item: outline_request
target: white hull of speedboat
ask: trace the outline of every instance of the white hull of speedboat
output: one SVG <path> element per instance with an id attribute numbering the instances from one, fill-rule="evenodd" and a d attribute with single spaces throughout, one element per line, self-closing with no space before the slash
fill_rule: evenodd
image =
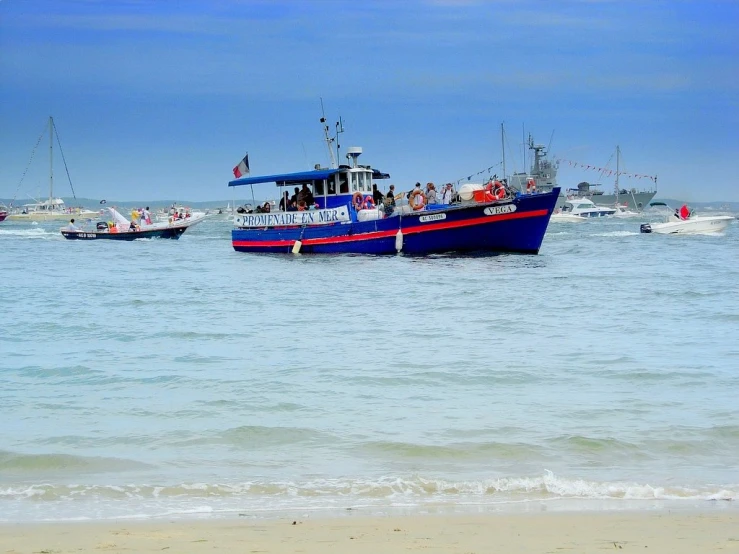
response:
<path id="1" fill-rule="evenodd" d="M 553 213 L 550 218 L 550 222 L 571 223 L 580 223 L 585 221 L 585 218 L 580 216 L 567 213 Z"/>
<path id="2" fill-rule="evenodd" d="M 686 220 L 675 220 L 662 223 L 646 224 L 642 224 L 642 232 L 647 233 L 670 234 L 714 234 L 723 232 L 728 226 L 734 218 L 730 216 L 694 216 Z"/>
<path id="3" fill-rule="evenodd" d="M 99 212 L 88 210 L 74 210 L 69 212 L 45 212 L 13 213 L 8 215 L 7 219 L 17 221 L 47 221 L 64 220 L 69 221 L 70 218 L 83 219 L 95 218 L 99 216 Z"/>

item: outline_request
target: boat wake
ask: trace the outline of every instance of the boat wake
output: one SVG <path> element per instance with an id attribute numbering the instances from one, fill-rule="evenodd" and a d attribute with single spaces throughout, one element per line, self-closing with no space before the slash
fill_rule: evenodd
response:
<path id="1" fill-rule="evenodd" d="M 619 231 L 614 231 L 601 233 L 597 233 L 590 235 L 597 237 L 616 237 L 635 236 L 641 233 L 631 231 L 621 230 Z"/>
<path id="2" fill-rule="evenodd" d="M 42 228 L 34 227 L 35 228 L 0 229 L 0 235 L 30 238 L 56 238 L 56 233 L 51 233 Z"/>

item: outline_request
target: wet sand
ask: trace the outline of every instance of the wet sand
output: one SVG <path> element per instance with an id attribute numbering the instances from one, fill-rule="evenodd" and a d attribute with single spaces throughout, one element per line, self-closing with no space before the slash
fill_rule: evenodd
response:
<path id="1" fill-rule="evenodd" d="M 174 552 L 188 554 L 211 552 L 276 553 L 405 553 L 415 551 L 468 554 L 492 553 L 634 552 L 667 554 L 721 552 L 739 552 L 739 511 L 727 510 L 701 513 L 642 512 L 562 513 L 550 514 L 365 517 L 350 516 L 335 518 L 264 520 L 246 519 L 128 521 L 70 523 L 6 524 L 0 526 L 0 552 L 7 554 L 21 553 L 56 554 L 87 552 Z"/>

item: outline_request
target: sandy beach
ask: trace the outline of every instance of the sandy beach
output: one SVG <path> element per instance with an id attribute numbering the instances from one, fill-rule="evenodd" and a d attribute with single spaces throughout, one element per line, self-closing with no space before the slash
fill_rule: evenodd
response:
<path id="1" fill-rule="evenodd" d="M 670 553 L 739 552 L 739 514 L 733 511 L 697 513 L 561 513 L 557 514 L 420 516 L 367 518 L 354 516 L 328 519 L 255 521 L 238 519 L 199 521 L 166 521 L 3 525 L 0 529 L 0 553 L 62 554 L 76 552 L 158 552 L 167 551 L 188 554 L 218 551 L 260 553 L 295 553 L 316 554 L 329 552 L 380 553 L 403 553 L 411 551 L 475 554 L 494 552 L 519 552 L 534 553 L 624 551 L 629 552 Z"/>

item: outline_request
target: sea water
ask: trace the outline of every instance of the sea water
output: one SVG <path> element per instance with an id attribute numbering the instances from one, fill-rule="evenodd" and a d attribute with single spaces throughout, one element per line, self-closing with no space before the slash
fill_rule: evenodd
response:
<path id="1" fill-rule="evenodd" d="M 551 223 L 539 255 L 332 256 L 243 254 L 232 251 L 229 220 L 214 217 L 189 230 L 178 240 L 68 242 L 59 234 L 60 223 L 0 223 L 0 314 L 0 521 L 175 517 L 283 517 L 287 515 L 389 512 L 647 509 L 737 509 L 739 496 L 739 226 L 736 221 L 721 236 L 667 236 L 639 234 L 640 219 L 602 219 L 577 224 Z"/>

